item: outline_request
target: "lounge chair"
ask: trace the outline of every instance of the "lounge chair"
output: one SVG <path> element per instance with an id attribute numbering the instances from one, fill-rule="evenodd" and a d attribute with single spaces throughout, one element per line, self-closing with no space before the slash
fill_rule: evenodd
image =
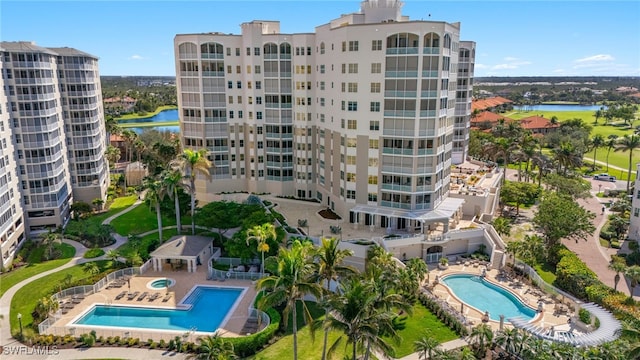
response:
<path id="1" fill-rule="evenodd" d="M 116 300 L 120 300 L 121 299 L 126 295 L 127 295 L 127 291 L 122 291 L 122 292 L 118 294 L 115 298 Z"/>
<path id="2" fill-rule="evenodd" d="M 156 293 L 158 292 L 152 294 L 152 295 L 148 297 L 148 301 L 150 302 L 155 301 L 159 296 L 160 298 L 160 293 Z"/>
<path id="3" fill-rule="evenodd" d="M 140 293 L 141 292 L 137 291 L 133 293 L 129 293 L 127 296 L 127 300 L 132 300 L 137 297 Z"/>
<path id="4" fill-rule="evenodd" d="M 171 293 L 169 293 L 163 298 L 162 302 L 166 302 L 169 301 L 169 300 L 171 297 L 172 296 Z"/>
<path id="5" fill-rule="evenodd" d="M 148 294 L 148 292 L 143 292 L 137 299 L 137 301 L 142 301 Z"/>

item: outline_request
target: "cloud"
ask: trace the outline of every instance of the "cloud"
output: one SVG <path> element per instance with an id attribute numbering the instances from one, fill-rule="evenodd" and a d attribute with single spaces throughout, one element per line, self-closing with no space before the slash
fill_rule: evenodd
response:
<path id="1" fill-rule="evenodd" d="M 522 66 L 532 64 L 532 62 L 513 57 L 505 57 L 504 59 L 505 63 L 499 64 L 497 64 L 491 67 L 492 70 L 516 69 Z"/>
<path id="2" fill-rule="evenodd" d="M 614 57 L 608 54 L 597 54 L 599 55 L 588 56 L 590 57 L 586 57 L 579 59 L 573 61 L 576 63 L 589 63 L 596 62 L 611 61 L 615 60 Z"/>
<path id="3" fill-rule="evenodd" d="M 486 69 L 490 67 L 488 65 L 476 63 L 475 66 L 474 64 L 475 69 Z"/>
<path id="4" fill-rule="evenodd" d="M 129 56 L 129 60 L 141 60 L 146 59 L 140 55 L 136 54 L 135 54 L 130 57 Z"/>

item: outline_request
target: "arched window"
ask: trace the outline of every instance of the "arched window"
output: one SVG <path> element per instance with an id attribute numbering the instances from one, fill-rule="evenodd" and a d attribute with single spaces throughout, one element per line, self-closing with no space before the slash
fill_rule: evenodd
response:
<path id="1" fill-rule="evenodd" d="M 445 34 L 444 39 L 444 48 L 449 49 L 451 48 L 451 38 L 449 34 Z"/>
<path id="2" fill-rule="evenodd" d="M 459 60 L 462 61 L 469 61 L 470 56 L 470 52 L 469 50 L 465 48 L 461 48 L 459 54 Z"/>
<path id="3" fill-rule="evenodd" d="M 424 40 L 424 47 L 431 48 L 438 48 L 440 45 L 440 37 L 438 34 L 434 33 L 429 33 L 425 35 Z"/>
<path id="4" fill-rule="evenodd" d="M 398 33 L 387 37 L 387 49 L 392 48 L 417 48 L 419 45 L 419 39 L 418 35 L 410 33 Z"/>
<path id="5" fill-rule="evenodd" d="M 278 48 L 277 44 L 273 43 L 268 43 L 263 46 L 264 54 L 265 58 L 277 58 Z"/>
<path id="6" fill-rule="evenodd" d="M 280 45 L 280 58 L 290 58 L 291 56 L 291 45 L 288 43 L 283 43 L 281 44 Z"/>
<path id="7" fill-rule="evenodd" d="M 223 58 L 224 54 L 223 51 L 223 47 L 221 44 L 217 43 L 209 42 L 210 43 L 205 43 L 201 44 L 201 52 L 202 58 Z"/>
<path id="8" fill-rule="evenodd" d="M 322 42 L 320 44 L 320 54 L 324 54 L 325 52 L 325 44 L 326 43 Z"/>
<path id="9" fill-rule="evenodd" d="M 197 45 L 193 43 L 189 42 L 185 42 L 178 45 L 179 57 L 181 59 L 190 59 L 197 58 Z"/>

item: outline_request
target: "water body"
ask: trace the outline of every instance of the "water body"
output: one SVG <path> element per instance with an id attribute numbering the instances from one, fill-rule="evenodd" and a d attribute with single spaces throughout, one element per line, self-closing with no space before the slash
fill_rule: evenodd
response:
<path id="1" fill-rule="evenodd" d="M 166 132 L 179 133 L 180 131 L 180 127 L 178 126 L 151 126 L 149 127 L 134 127 L 126 128 L 133 131 L 138 134 L 141 134 L 145 129 L 150 130 L 156 130 L 160 132 Z"/>
<path id="2" fill-rule="evenodd" d="M 178 109 L 172 109 L 170 110 L 164 110 L 153 116 L 145 118 L 130 119 L 124 120 L 118 120 L 119 123 L 133 123 L 156 122 L 179 121 L 179 116 Z"/>
<path id="3" fill-rule="evenodd" d="M 603 105 L 583 105 L 561 104 L 540 104 L 542 105 L 524 106 L 516 106 L 515 109 L 519 111 L 548 111 L 552 112 L 565 111 L 595 111 L 600 109 Z"/>

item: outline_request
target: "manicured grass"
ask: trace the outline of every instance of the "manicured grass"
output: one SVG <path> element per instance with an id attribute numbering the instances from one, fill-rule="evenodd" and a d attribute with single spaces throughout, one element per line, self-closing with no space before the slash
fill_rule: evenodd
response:
<path id="1" fill-rule="evenodd" d="M 118 118 L 116 118 L 116 121 L 120 120 L 141 119 L 148 118 L 156 115 L 162 111 L 165 110 L 177 109 L 177 106 L 167 105 L 163 106 L 161 106 L 157 108 L 154 112 L 148 113 L 147 113 L 143 116 L 138 115 L 137 113 L 127 114 L 124 115 Z"/>
<path id="2" fill-rule="evenodd" d="M 155 209 L 149 208 L 146 204 L 142 203 L 135 208 L 125 214 L 114 219 L 111 223 L 117 233 L 124 236 L 128 236 L 130 234 L 140 234 L 149 231 L 154 230 L 158 228 L 157 217 Z M 163 227 L 176 225 L 175 216 L 168 216 L 162 215 L 162 223 Z M 180 218 L 183 226 L 190 225 L 192 219 L 188 216 L 184 216 Z"/>
<path id="3" fill-rule="evenodd" d="M 393 357 L 400 358 L 415 352 L 414 343 L 427 334 L 433 337 L 441 343 L 443 343 L 458 338 L 458 335 L 437 319 L 437 317 L 428 311 L 422 304 L 418 302 L 413 306 L 413 314 L 407 317 L 406 320 L 400 323 L 405 327 L 397 332 L 401 339 L 400 344 L 393 344 L 394 352 Z"/>
<path id="4" fill-rule="evenodd" d="M 72 282 L 88 278 L 92 276 L 84 272 L 82 265 L 78 265 L 65 269 L 36 280 L 18 290 L 12 300 L 10 308 L 11 334 L 19 331 L 19 324 L 17 318 L 18 313 L 22 314 L 22 318 L 23 330 L 25 335 L 30 335 L 34 334 L 32 313 L 38 300 L 52 294 L 60 289 L 60 285 L 67 276 L 71 275 Z M 96 262 L 103 274 L 111 272 L 112 261 L 104 260 Z"/>
<path id="5" fill-rule="evenodd" d="M 61 252 L 61 258 L 40 263 L 32 263 L 7 273 L 2 273 L 0 276 L 0 297 L 10 288 L 16 284 L 26 279 L 38 274 L 58 267 L 68 262 L 75 254 L 75 248 L 67 244 L 63 243 L 58 245 Z"/>
<path id="6" fill-rule="evenodd" d="M 555 273 L 555 269 L 549 264 L 545 263 L 546 264 L 538 264 L 534 267 L 536 271 L 545 282 L 549 284 L 553 284 L 555 281 L 556 277 Z"/>
<path id="7" fill-rule="evenodd" d="M 163 122 L 144 122 L 134 123 L 136 122 L 129 123 L 125 123 L 119 124 L 120 127 L 124 129 L 129 128 L 133 128 L 133 127 L 137 128 L 148 127 L 170 126 L 178 126 L 180 122 L 176 121 L 167 121 Z"/>
<path id="8" fill-rule="evenodd" d="M 99 257 L 105 254 L 105 251 L 99 248 L 92 248 L 94 249 L 90 249 L 85 253 L 84 258 L 89 259 L 91 259 Z"/>
<path id="9" fill-rule="evenodd" d="M 115 199 L 111 204 L 106 212 L 88 217 L 83 221 L 100 224 L 106 219 L 111 216 L 119 212 L 124 210 L 135 203 L 138 200 L 137 195 L 132 195 L 130 196 L 120 197 Z M 75 220 L 71 220 L 71 222 L 75 222 Z"/>

